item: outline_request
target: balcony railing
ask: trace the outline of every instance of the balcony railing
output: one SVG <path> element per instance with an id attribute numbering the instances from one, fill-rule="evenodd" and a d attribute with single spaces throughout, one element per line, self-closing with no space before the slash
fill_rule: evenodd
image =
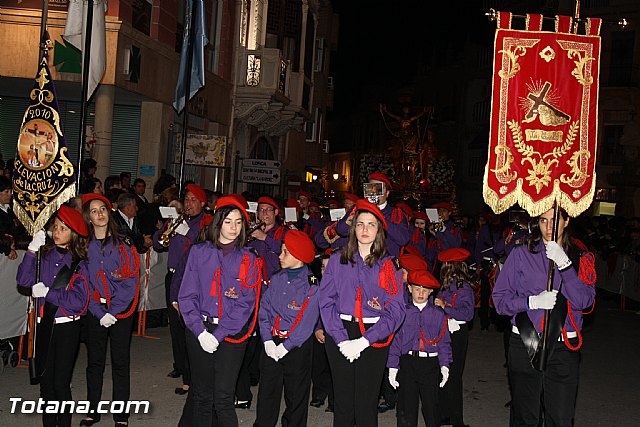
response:
<path id="1" fill-rule="evenodd" d="M 280 50 L 267 48 L 256 50 L 241 50 L 239 60 L 237 63 L 239 68 L 237 73 L 238 79 L 238 86 L 257 89 L 271 93 L 278 92 L 280 95 L 287 96 L 288 86 L 288 78 L 289 62 L 281 57 Z"/>

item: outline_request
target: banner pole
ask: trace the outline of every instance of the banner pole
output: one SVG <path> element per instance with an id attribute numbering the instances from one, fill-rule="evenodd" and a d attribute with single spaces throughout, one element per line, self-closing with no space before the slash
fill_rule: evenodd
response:
<path id="1" fill-rule="evenodd" d="M 81 107 L 80 110 L 80 137 L 78 147 L 78 155 L 76 179 L 76 194 L 80 194 L 82 175 L 82 165 L 84 154 L 88 103 L 87 101 L 89 73 L 91 56 L 92 27 L 93 15 L 93 8 L 94 0 L 87 0 L 86 32 L 85 33 L 84 56 L 82 74 Z"/>
<path id="2" fill-rule="evenodd" d="M 180 195 L 183 195 L 185 160 L 187 139 L 189 108 L 191 78 L 193 62 L 193 47 L 195 39 L 195 2 L 191 1 L 190 15 L 189 20 L 189 32 L 187 52 L 187 71 L 185 77 L 185 101 L 183 113 L 182 140 L 180 151 L 180 159 L 178 179 L 178 190 Z"/>
<path id="3" fill-rule="evenodd" d="M 42 0 L 42 9 L 40 29 L 40 50 L 38 60 L 38 67 L 43 57 L 47 53 L 48 49 L 48 45 L 50 38 L 47 30 L 48 8 L 48 0 Z"/>

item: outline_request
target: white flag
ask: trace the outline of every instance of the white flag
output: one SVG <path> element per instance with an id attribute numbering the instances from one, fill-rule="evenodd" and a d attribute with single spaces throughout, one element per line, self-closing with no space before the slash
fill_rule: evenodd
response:
<path id="1" fill-rule="evenodd" d="M 107 0 L 94 0 L 93 5 L 92 31 L 90 57 L 90 67 L 88 77 L 88 85 L 87 100 L 89 100 L 104 75 L 106 63 L 106 45 L 105 12 L 107 8 Z M 84 68 L 84 54 L 86 23 L 87 9 L 87 3 L 81 0 L 69 0 L 68 12 L 63 39 L 77 48 L 82 51 L 82 64 Z"/>

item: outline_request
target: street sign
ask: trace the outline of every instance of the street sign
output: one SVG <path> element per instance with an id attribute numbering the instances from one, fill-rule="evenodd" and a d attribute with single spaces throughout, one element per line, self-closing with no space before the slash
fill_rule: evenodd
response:
<path id="1" fill-rule="evenodd" d="M 280 169 L 265 167 L 254 167 L 243 164 L 240 169 L 240 182 L 273 185 L 278 185 L 280 182 Z"/>
<path id="2" fill-rule="evenodd" d="M 246 166 L 258 168 L 270 168 L 279 169 L 281 165 L 281 162 L 273 160 L 257 159 L 243 159 L 242 164 Z"/>

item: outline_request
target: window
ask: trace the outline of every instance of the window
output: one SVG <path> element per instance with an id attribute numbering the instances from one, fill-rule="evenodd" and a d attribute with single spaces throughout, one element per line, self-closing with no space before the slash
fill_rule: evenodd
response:
<path id="1" fill-rule="evenodd" d="M 315 42 L 315 57 L 314 72 L 323 72 L 324 52 L 324 38 L 317 38 Z"/>
<path id="2" fill-rule="evenodd" d="M 153 2 L 152 0 L 133 0 L 131 4 L 132 10 L 132 26 L 139 31 L 148 36 L 150 35 L 151 18 Z"/>
<path id="3" fill-rule="evenodd" d="M 601 165 L 621 165 L 623 161 L 623 146 L 620 144 L 620 140 L 623 134 L 624 125 L 605 125 L 604 128 L 602 145 L 600 151 Z"/>
<path id="4" fill-rule="evenodd" d="M 209 34 L 208 33 L 209 44 L 208 61 L 207 68 L 211 73 L 216 73 L 218 60 L 218 53 L 220 41 L 219 38 L 219 33 L 218 29 L 220 25 L 219 19 L 221 14 L 219 13 L 220 5 L 219 0 L 211 0 L 211 12 Z"/>

